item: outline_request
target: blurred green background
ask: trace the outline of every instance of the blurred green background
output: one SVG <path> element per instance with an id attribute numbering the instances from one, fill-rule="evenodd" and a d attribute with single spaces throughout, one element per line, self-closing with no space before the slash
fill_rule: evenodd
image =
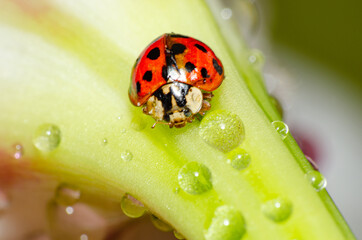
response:
<path id="1" fill-rule="evenodd" d="M 292 48 L 302 54 L 312 57 L 325 64 L 330 68 L 339 72 L 346 77 L 346 81 L 353 84 L 361 90 L 362 86 L 362 0 L 348 0 L 344 1 L 332 0 L 300 0 L 296 1 L 284 0 L 262 0 L 258 2 L 263 5 L 270 5 L 273 14 L 270 31 L 273 43 L 283 45 Z"/>

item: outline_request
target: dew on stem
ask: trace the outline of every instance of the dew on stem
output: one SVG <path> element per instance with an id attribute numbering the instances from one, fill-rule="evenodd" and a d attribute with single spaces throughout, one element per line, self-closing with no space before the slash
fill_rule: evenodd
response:
<path id="1" fill-rule="evenodd" d="M 122 152 L 121 155 L 121 159 L 126 162 L 128 162 L 132 160 L 133 159 L 133 155 L 132 152 L 128 151 L 130 150 L 126 150 Z"/>
<path id="2" fill-rule="evenodd" d="M 196 162 L 191 162 L 186 164 L 180 169 L 180 170 L 178 174 L 178 181 L 181 188 L 182 189 L 186 192 L 194 195 L 201 194 L 208 191 L 212 188 L 212 184 L 211 173 L 208 168 L 204 165 Z"/>
<path id="3" fill-rule="evenodd" d="M 282 121 L 273 121 L 272 124 L 275 129 L 278 133 L 282 139 L 283 141 L 286 138 L 289 132 L 289 127 Z"/>
<path id="4" fill-rule="evenodd" d="M 205 142 L 223 152 L 228 152 L 240 145 L 243 140 L 245 135 L 244 130 L 243 124 L 239 116 L 235 114 L 225 110 L 217 110 L 207 114 L 201 122 L 199 132 L 200 135 Z"/>
<path id="5" fill-rule="evenodd" d="M 248 167 L 251 161 L 250 155 L 243 149 L 240 149 L 238 148 L 228 153 L 228 158 L 227 163 L 231 165 L 234 169 L 240 170 L 244 169 Z"/>
<path id="6" fill-rule="evenodd" d="M 323 175 L 318 171 L 314 170 L 307 172 L 305 175 L 306 178 L 310 183 L 316 191 L 320 191 L 324 189 L 327 185 L 327 181 Z"/>
<path id="7" fill-rule="evenodd" d="M 266 217 L 276 222 L 280 222 L 284 221 L 289 218 L 292 212 L 292 203 L 287 200 L 283 198 L 275 198 L 277 199 L 273 199 L 266 202 L 262 205 L 262 211 Z"/>
<path id="8" fill-rule="evenodd" d="M 142 203 L 135 198 L 129 194 L 127 194 L 121 198 L 121 208 L 124 214 L 132 218 L 136 218 L 140 217 L 145 213 L 146 209 Z"/>
<path id="9" fill-rule="evenodd" d="M 158 229 L 162 231 L 167 232 L 172 231 L 173 229 L 170 225 L 166 223 L 156 216 L 152 214 L 150 217 L 152 224 Z"/>
<path id="10" fill-rule="evenodd" d="M 61 132 L 59 128 L 55 125 L 51 124 L 44 124 L 40 126 L 39 126 L 35 133 L 33 140 L 33 143 L 35 147 L 41 151 L 45 152 L 49 152 L 55 150 L 59 145 L 61 141 Z"/>
<path id="11" fill-rule="evenodd" d="M 220 206 L 215 210 L 214 215 L 204 235 L 206 240 L 218 240 L 222 239 L 235 240 L 240 240 L 246 231 L 245 221 L 241 213 L 232 206 Z"/>
<path id="12" fill-rule="evenodd" d="M 263 54 L 260 50 L 256 49 L 251 49 L 249 53 L 248 58 L 249 63 L 255 68 L 257 69 L 261 69 L 263 67 L 264 63 L 264 58 Z"/>

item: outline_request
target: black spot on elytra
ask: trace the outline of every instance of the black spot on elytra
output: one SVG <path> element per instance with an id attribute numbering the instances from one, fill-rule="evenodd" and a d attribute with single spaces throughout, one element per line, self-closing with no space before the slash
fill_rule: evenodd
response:
<path id="1" fill-rule="evenodd" d="M 171 48 L 172 53 L 175 55 L 183 53 L 185 51 L 186 47 L 185 45 L 178 43 L 174 44 L 173 44 Z"/>
<path id="2" fill-rule="evenodd" d="M 150 71 L 146 71 L 144 75 L 143 76 L 143 80 L 145 80 L 149 82 L 152 80 L 152 72 Z"/>
<path id="3" fill-rule="evenodd" d="M 203 52 L 206 53 L 207 51 L 202 45 L 196 44 L 195 43 L 195 47 L 196 47 Z"/>
<path id="4" fill-rule="evenodd" d="M 186 70 L 190 73 L 191 72 L 196 68 L 195 65 L 190 62 L 187 62 L 185 65 Z"/>
<path id="5" fill-rule="evenodd" d="M 162 68 L 162 76 L 165 81 L 169 80 L 168 79 L 168 74 L 167 67 L 165 64 Z"/>
<path id="6" fill-rule="evenodd" d="M 190 37 L 178 34 L 171 34 L 170 37 L 175 38 L 188 38 Z"/>
<path id="7" fill-rule="evenodd" d="M 209 73 L 208 72 L 206 68 L 202 68 L 201 70 L 201 74 L 203 78 L 208 78 L 211 76 L 207 74 Z"/>
<path id="8" fill-rule="evenodd" d="M 213 60 L 213 65 L 218 74 L 221 75 L 223 73 L 223 69 L 222 68 L 218 63 L 214 57 Z"/>
<path id="9" fill-rule="evenodd" d="M 153 48 L 147 55 L 147 59 L 148 58 L 152 60 L 155 60 L 159 58 L 160 54 L 160 49 L 157 47 Z"/>
<path id="10" fill-rule="evenodd" d="M 141 90 L 141 86 L 139 82 L 136 83 L 137 92 L 138 94 Z"/>

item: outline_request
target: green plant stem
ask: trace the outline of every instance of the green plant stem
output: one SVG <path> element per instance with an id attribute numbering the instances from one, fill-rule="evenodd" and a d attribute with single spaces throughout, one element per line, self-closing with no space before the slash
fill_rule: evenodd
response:
<path id="1" fill-rule="evenodd" d="M 12 155 L 12 144 L 21 143 L 25 148 L 24 161 L 30 161 L 35 170 L 58 176 L 60 180 L 80 187 L 84 191 L 91 190 L 120 201 L 125 191 L 144 203 L 149 210 L 167 222 L 188 239 L 204 239 L 204 233 L 217 207 L 224 205 L 231 206 L 243 215 L 246 223 L 245 239 L 354 239 L 352 234 L 325 191 L 315 192 L 303 175 L 310 167 L 291 136 L 283 142 L 272 126 L 270 121 L 279 118 L 261 82 L 260 74 L 246 60 L 249 53 L 245 47 L 236 58 L 204 2 L 191 0 L 177 1 L 151 1 L 141 0 L 118 3 L 100 8 L 86 3 L 80 8 L 70 4 L 58 5 L 54 3 L 47 3 L 50 10 L 35 17 L 21 10 L 15 3 L 6 3 L 0 14 L 0 22 L 8 27 L 0 27 L 0 51 L 6 54 L 0 56 L 1 88 L 7 90 L 0 97 L 0 134 L 3 138 L 0 144 L 0 148 Z M 226 161 L 228 156 L 204 142 L 199 135 L 199 122 L 192 123 L 181 129 L 170 129 L 164 125 L 151 129 L 153 120 L 142 114 L 142 109 L 131 106 L 127 93 L 132 65 L 139 54 L 148 43 L 165 32 L 174 32 L 192 36 L 208 44 L 222 61 L 225 67 L 226 79 L 216 92 L 212 104 L 212 110 L 226 110 L 239 116 L 245 128 L 245 139 L 241 146 L 251 155 L 251 165 L 243 171 L 234 170 Z M 192 195 L 180 190 L 177 194 L 179 169 L 190 161 L 204 164 L 212 173 L 212 189 L 204 194 Z M 52 123 L 60 128 L 62 134 L 61 145 L 55 150 L 48 153 L 41 152 L 33 146 L 32 139 L 38 126 L 44 123 Z M 265 217 L 261 210 L 263 202 L 278 197 L 285 197 L 293 204 L 292 216 L 284 222 L 278 224 Z M 121 161 L 121 153 L 125 151 L 130 151 L 134 157 L 130 162 Z M 89 18 L 90 14 L 100 14 L 98 18 Z M 146 21 L 149 27 L 143 27 Z"/>

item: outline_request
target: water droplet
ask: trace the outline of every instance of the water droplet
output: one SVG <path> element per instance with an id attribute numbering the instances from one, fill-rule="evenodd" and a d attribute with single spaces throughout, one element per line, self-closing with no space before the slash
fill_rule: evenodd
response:
<path id="1" fill-rule="evenodd" d="M 307 179 L 311 184 L 316 191 L 320 191 L 326 187 L 327 185 L 327 181 L 323 175 L 318 171 L 313 170 L 308 172 L 307 171 L 306 175 L 305 175 Z"/>
<path id="2" fill-rule="evenodd" d="M 249 54 L 248 56 L 248 60 L 250 64 L 254 67 L 258 69 L 261 69 L 263 67 L 264 63 L 264 57 L 261 51 L 256 49 L 252 49 Z"/>
<path id="3" fill-rule="evenodd" d="M 174 190 L 174 193 L 177 194 L 180 192 L 180 188 L 178 187 L 177 186 Z"/>
<path id="4" fill-rule="evenodd" d="M 204 165 L 196 162 L 190 162 L 186 164 L 180 169 L 180 170 L 178 174 L 178 181 L 181 188 L 187 193 L 196 195 L 199 194 L 209 191 L 212 187 L 211 177 L 211 173 L 208 168 Z"/>
<path id="5" fill-rule="evenodd" d="M 272 96 L 270 96 L 270 99 L 273 105 L 274 105 L 281 117 L 282 119 L 284 115 L 284 112 L 280 102 L 276 97 Z"/>
<path id="6" fill-rule="evenodd" d="M 248 167 L 251 161 L 250 155 L 243 149 L 235 149 L 228 154 L 228 158 L 227 162 L 234 168 L 238 170 L 240 170 L 244 169 Z"/>
<path id="7" fill-rule="evenodd" d="M 229 20 L 232 16 L 233 12 L 232 14 L 232 9 L 228 8 L 223 8 L 220 13 L 222 18 L 225 20 Z"/>
<path id="8" fill-rule="evenodd" d="M 245 221 L 242 215 L 239 211 L 234 208 L 230 206 L 220 206 L 215 210 L 214 215 L 208 228 L 205 233 L 205 240 L 218 240 L 222 239 L 235 240 L 240 240 L 246 231 Z"/>
<path id="9" fill-rule="evenodd" d="M 141 117 L 138 116 L 134 117 L 131 121 L 131 128 L 132 128 L 137 131 L 139 131 L 143 130 L 146 126 L 147 125 L 145 120 Z"/>
<path id="10" fill-rule="evenodd" d="M 56 190 L 55 197 L 57 203 L 64 206 L 71 206 L 75 204 L 75 203 L 79 201 L 81 194 L 80 190 L 73 187 L 72 186 L 65 183 L 63 183 L 58 186 Z"/>
<path id="11" fill-rule="evenodd" d="M 14 147 L 14 155 L 13 155 L 15 159 L 19 159 L 22 158 L 23 154 L 24 154 L 24 150 L 22 145 L 20 144 L 15 144 Z"/>
<path id="12" fill-rule="evenodd" d="M 80 240 L 88 240 L 88 236 L 86 234 L 82 234 L 80 237 Z"/>
<path id="13" fill-rule="evenodd" d="M 65 212 L 69 215 L 71 215 L 75 212 L 74 211 L 73 207 L 69 206 L 65 208 Z"/>
<path id="14" fill-rule="evenodd" d="M 104 145 L 107 145 L 108 141 L 105 137 L 102 141 L 103 146 Z"/>
<path id="15" fill-rule="evenodd" d="M 292 211 L 292 205 L 288 200 L 281 198 L 277 198 L 268 201 L 264 203 L 262 207 L 262 211 L 266 217 L 276 222 L 281 222 L 287 219 L 291 215 Z"/>
<path id="16" fill-rule="evenodd" d="M 127 194 L 121 198 L 121 208 L 125 215 L 132 218 L 136 218 L 140 217 L 145 213 L 146 209 L 143 204 L 132 196 L 128 194 Z"/>
<path id="17" fill-rule="evenodd" d="M 35 147 L 42 151 L 48 152 L 52 151 L 58 147 L 61 141 L 61 134 L 60 129 L 56 126 L 52 124 L 44 124 L 40 126 L 39 126 L 35 133 L 35 135 L 33 139 L 33 143 Z"/>
<path id="18" fill-rule="evenodd" d="M 273 121 L 272 124 L 273 126 L 279 134 L 281 137 L 283 141 L 287 136 L 289 132 L 289 128 L 284 122 L 280 121 Z"/>
<path id="19" fill-rule="evenodd" d="M 126 150 L 127 151 L 123 151 L 121 154 L 121 159 L 126 162 L 128 162 L 132 160 L 133 159 L 133 155 L 130 151 Z"/>
<path id="20" fill-rule="evenodd" d="M 244 129 L 243 124 L 241 120 L 237 115 L 225 110 L 217 110 L 207 114 L 201 122 L 200 126 L 199 133 L 205 142 L 223 152 L 228 152 L 240 145 L 244 138 Z"/>
<path id="21" fill-rule="evenodd" d="M 168 224 L 163 221 L 156 216 L 155 215 L 151 215 L 151 217 L 150 215 L 151 221 L 156 228 L 162 231 L 167 232 L 172 231 L 173 228 Z"/>
<path id="22" fill-rule="evenodd" d="M 173 232 L 176 239 L 182 240 L 186 238 L 181 234 L 175 230 Z"/>

